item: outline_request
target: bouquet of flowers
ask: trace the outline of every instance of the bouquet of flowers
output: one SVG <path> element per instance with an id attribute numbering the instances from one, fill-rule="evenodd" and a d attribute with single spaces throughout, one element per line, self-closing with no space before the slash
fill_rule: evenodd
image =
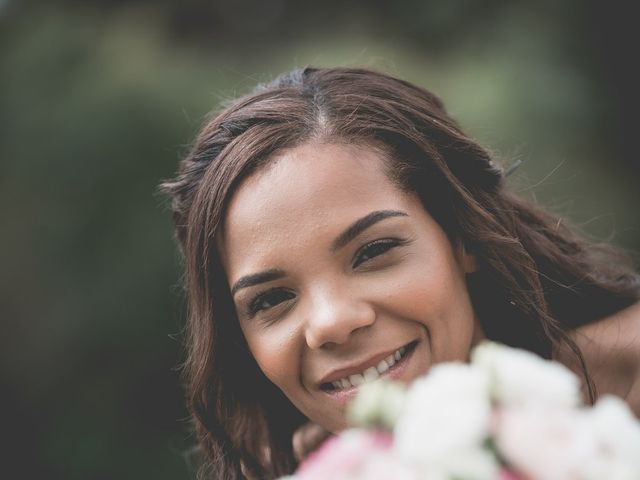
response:
<path id="1" fill-rule="evenodd" d="M 558 363 L 544 360 L 530 353 L 486 341 L 473 350 L 470 364 L 450 363 L 435 365 L 429 373 L 407 387 L 379 380 L 362 386 L 349 411 L 350 420 L 354 427 L 330 439 L 304 461 L 291 479 L 300 480 L 552 480 L 625 480 L 640 479 L 640 423 L 622 400 L 612 396 L 604 396 L 592 407 L 581 405 L 580 381 L 573 373 Z"/>

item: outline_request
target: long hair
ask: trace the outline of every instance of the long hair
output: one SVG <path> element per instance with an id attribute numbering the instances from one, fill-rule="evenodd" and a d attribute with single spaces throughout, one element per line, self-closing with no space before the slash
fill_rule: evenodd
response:
<path id="1" fill-rule="evenodd" d="M 469 138 L 446 112 L 440 100 L 430 92 L 385 74 L 357 68 L 305 68 L 288 73 L 232 102 L 205 124 L 174 178 L 161 186 L 171 197 L 177 237 L 185 260 L 185 282 L 189 311 L 186 333 L 187 356 L 183 370 L 189 408 L 209 470 L 216 478 L 233 479 L 248 475 L 268 479 L 292 472 L 296 465 L 291 444 L 292 434 L 305 418 L 259 370 L 242 336 L 215 243 L 230 200 L 241 181 L 271 160 L 276 152 L 316 139 L 382 148 L 386 154 L 388 175 L 401 188 L 418 194 L 424 206 L 450 238 L 460 239 L 477 260 L 478 270 L 468 276 L 468 286 L 474 308 L 487 337 L 550 358 L 557 348 L 569 352 L 583 373 L 591 402 L 597 394 L 580 350 L 567 333 L 574 328 L 595 321 L 633 304 L 640 297 L 638 276 L 613 249 L 587 242 L 563 225 L 556 217 L 506 191 L 503 172 L 487 151 Z"/>

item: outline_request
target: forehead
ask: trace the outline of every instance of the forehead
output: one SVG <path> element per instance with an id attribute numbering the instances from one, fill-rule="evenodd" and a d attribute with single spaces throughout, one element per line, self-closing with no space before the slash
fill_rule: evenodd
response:
<path id="1" fill-rule="evenodd" d="M 301 243 L 318 242 L 328 234 L 335 234 L 355 220 L 375 210 L 406 207 L 409 195 L 401 191 L 387 176 L 385 158 L 379 150 L 361 146 L 337 144 L 308 143 L 301 146 L 282 152 L 271 161 L 269 166 L 248 177 L 240 186 L 231 200 L 225 219 L 222 237 L 219 243 L 222 258 L 227 267 L 240 264 L 263 263 L 282 253 L 282 246 L 293 247 Z"/>

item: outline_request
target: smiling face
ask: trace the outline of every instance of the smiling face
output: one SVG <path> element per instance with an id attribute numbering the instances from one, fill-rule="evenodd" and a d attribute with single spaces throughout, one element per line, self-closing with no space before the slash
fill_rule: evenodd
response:
<path id="1" fill-rule="evenodd" d="M 450 241 L 442 229 L 425 210 L 417 196 L 403 191 L 386 176 L 384 158 L 372 148 L 319 143 L 308 143 L 280 154 L 268 166 L 244 180 L 230 202 L 218 247 L 232 293 L 240 325 L 250 349 L 263 373 L 311 420 L 333 432 L 345 428 L 345 403 L 356 394 L 358 384 L 381 376 L 407 382 L 426 372 L 432 364 L 444 361 L 467 360 L 471 346 L 482 335 L 467 292 L 464 274 L 475 269 L 474 259 Z"/>

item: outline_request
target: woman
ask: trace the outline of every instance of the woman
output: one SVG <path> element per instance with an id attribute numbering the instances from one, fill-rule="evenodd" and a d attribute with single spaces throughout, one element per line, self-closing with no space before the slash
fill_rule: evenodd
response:
<path id="1" fill-rule="evenodd" d="M 204 126 L 175 178 L 162 186 L 172 196 L 177 235 L 185 258 L 189 314 L 185 371 L 190 409 L 202 447 L 215 478 L 272 478 L 292 471 L 296 464 L 292 443 L 293 433 L 309 420 L 334 433 L 345 427 L 344 406 L 362 382 L 382 376 L 408 382 L 439 361 L 466 361 L 473 345 L 484 337 L 558 359 L 582 375 L 586 399 L 594 401 L 597 391 L 619 394 L 639 413 L 640 281 L 611 249 L 587 243 L 572 233 L 558 219 L 506 191 L 503 172 L 486 151 L 466 136 L 434 95 L 407 82 L 367 70 L 343 68 L 325 69 L 308 68 L 287 74 L 233 102 Z"/>

